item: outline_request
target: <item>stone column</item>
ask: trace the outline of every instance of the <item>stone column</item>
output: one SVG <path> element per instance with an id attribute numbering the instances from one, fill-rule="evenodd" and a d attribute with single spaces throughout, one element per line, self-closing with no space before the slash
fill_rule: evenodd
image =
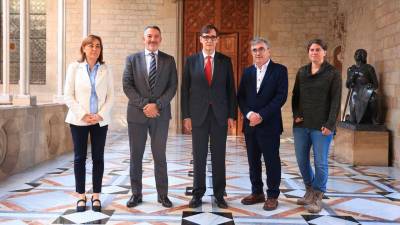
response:
<path id="1" fill-rule="evenodd" d="M 0 104 L 12 104 L 12 95 L 10 95 L 9 79 L 10 51 L 10 32 L 9 19 L 10 21 L 9 12 L 9 0 L 2 0 L 2 26 L 3 30 L 2 34 L 3 38 L 3 65 L 2 82 L 3 88 L 2 93 L 0 96 Z"/>
<path id="2" fill-rule="evenodd" d="M 54 101 L 56 102 L 63 103 L 64 86 L 65 74 L 66 71 L 65 66 L 65 43 L 66 39 L 65 14 L 65 0 L 58 0 L 57 5 L 58 12 L 57 19 L 57 74 L 57 93 L 54 97 Z"/>
<path id="3" fill-rule="evenodd" d="M 177 17 L 177 33 L 176 48 L 177 56 L 176 60 L 178 76 L 178 84 L 177 91 L 173 105 L 172 109 L 173 109 L 175 113 L 174 112 L 175 115 L 170 124 L 175 133 L 182 133 L 182 128 L 181 111 L 180 107 L 181 95 L 180 86 L 181 88 L 181 77 L 183 73 L 182 69 L 183 67 L 183 34 L 184 36 L 183 27 L 184 22 L 183 19 L 183 1 L 177 1 L 176 4 L 178 14 Z"/>
<path id="4" fill-rule="evenodd" d="M 83 0 L 83 38 L 87 37 L 90 33 L 91 17 L 91 0 Z"/>
<path id="5" fill-rule="evenodd" d="M 258 37 L 261 35 L 260 29 L 261 23 L 261 14 L 262 0 L 255 0 L 254 3 L 254 32 L 253 36 Z"/>
<path id="6" fill-rule="evenodd" d="M 19 90 L 19 94 L 14 98 L 13 103 L 15 105 L 36 105 L 36 96 L 29 96 L 29 88 L 30 82 L 29 84 L 30 72 L 30 47 L 29 43 L 30 39 L 29 40 L 30 35 L 29 34 L 30 26 L 29 22 L 30 20 L 29 16 L 30 4 L 30 0 L 20 0 L 20 69 Z"/>

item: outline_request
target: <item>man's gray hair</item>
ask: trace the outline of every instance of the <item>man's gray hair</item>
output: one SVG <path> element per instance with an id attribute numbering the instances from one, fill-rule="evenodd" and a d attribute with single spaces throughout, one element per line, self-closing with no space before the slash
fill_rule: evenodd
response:
<path id="1" fill-rule="evenodd" d="M 253 46 L 260 43 L 263 43 L 268 47 L 266 48 L 270 48 L 270 44 L 268 40 L 264 38 L 260 37 L 255 37 L 250 41 L 250 45 Z"/>
<path id="2" fill-rule="evenodd" d="M 145 27 L 144 30 L 144 35 L 145 35 L 147 30 L 150 29 L 155 29 L 159 31 L 159 32 L 161 36 L 161 31 L 159 27 L 156 25 L 149 25 Z"/>

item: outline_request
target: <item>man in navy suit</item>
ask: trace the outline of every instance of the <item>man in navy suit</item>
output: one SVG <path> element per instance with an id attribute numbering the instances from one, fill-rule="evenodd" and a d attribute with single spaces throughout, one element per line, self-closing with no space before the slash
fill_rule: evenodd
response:
<path id="1" fill-rule="evenodd" d="M 212 167 L 212 180 L 215 202 L 220 209 L 229 207 L 223 197 L 225 192 L 226 181 L 225 174 L 225 155 L 226 149 L 227 129 L 233 127 L 236 116 L 236 111 L 237 105 L 232 64 L 230 58 L 216 51 L 216 45 L 219 39 L 217 28 L 211 24 L 203 27 L 200 32 L 200 41 L 202 45 L 202 51 L 187 58 L 184 68 L 184 73 L 182 77 L 181 96 L 181 101 L 183 125 L 186 130 L 192 132 L 193 164 L 194 169 L 193 188 L 193 197 L 189 204 L 189 208 L 196 208 L 202 205 L 202 198 L 206 190 L 206 163 L 208 151 L 208 144 L 210 141 L 210 147 Z"/>
<path id="2" fill-rule="evenodd" d="M 274 63 L 270 58 L 270 46 L 267 40 L 260 38 L 256 38 L 251 41 L 251 49 L 253 60 L 255 64 L 245 69 L 241 79 L 240 86 L 238 92 L 238 101 L 240 109 L 245 118 L 243 121 L 243 129 L 246 143 L 252 193 L 241 200 L 242 204 L 249 205 L 264 202 L 263 210 L 275 210 L 278 205 L 278 197 L 280 193 L 281 168 L 279 152 L 280 142 L 280 136 L 283 131 L 281 108 L 286 101 L 288 90 L 288 77 L 287 68 L 280 64 Z M 267 173 L 267 199 L 266 201 L 263 189 L 261 155 L 263 155 Z"/>

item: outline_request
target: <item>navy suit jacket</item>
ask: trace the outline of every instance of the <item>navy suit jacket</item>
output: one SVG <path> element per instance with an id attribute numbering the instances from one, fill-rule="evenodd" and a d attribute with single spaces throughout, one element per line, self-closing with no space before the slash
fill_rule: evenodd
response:
<path id="1" fill-rule="evenodd" d="M 281 108 L 286 102 L 288 91 L 288 77 L 287 68 L 280 64 L 275 63 L 271 60 L 267 68 L 266 73 L 261 84 L 259 92 L 257 94 L 256 83 L 257 72 L 255 66 L 253 65 L 245 69 L 242 76 L 238 92 L 238 99 L 239 107 L 244 117 L 243 124 L 243 132 L 246 134 L 253 132 L 257 130 L 263 134 L 281 134 L 283 131 Z M 254 127 L 249 127 L 249 121 L 246 117 L 247 113 L 251 111 L 259 113 L 263 120 L 261 123 Z"/>

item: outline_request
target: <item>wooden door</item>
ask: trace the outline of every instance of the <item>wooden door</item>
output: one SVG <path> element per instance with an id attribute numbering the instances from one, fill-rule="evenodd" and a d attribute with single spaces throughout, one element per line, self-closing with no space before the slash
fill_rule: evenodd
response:
<path id="1" fill-rule="evenodd" d="M 244 68 L 252 64 L 252 60 L 249 49 L 250 47 L 249 43 L 253 36 L 253 0 L 184 0 L 184 37 L 183 60 L 187 57 L 201 50 L 201 44 L 199 41 L 199 32 L 202 26 L 212 23 L 219 29 L 220 35 L 220 39 L 216 50 L 230 57 L 232 61 L 235 80 L 236 91 L 240 81 L 241 74 Z M 236 124 L 236 128 L 228 133 L 234 135 L 236 134 L 241 135 L 243 117 L 238 110 L 238 119 Z"/>

